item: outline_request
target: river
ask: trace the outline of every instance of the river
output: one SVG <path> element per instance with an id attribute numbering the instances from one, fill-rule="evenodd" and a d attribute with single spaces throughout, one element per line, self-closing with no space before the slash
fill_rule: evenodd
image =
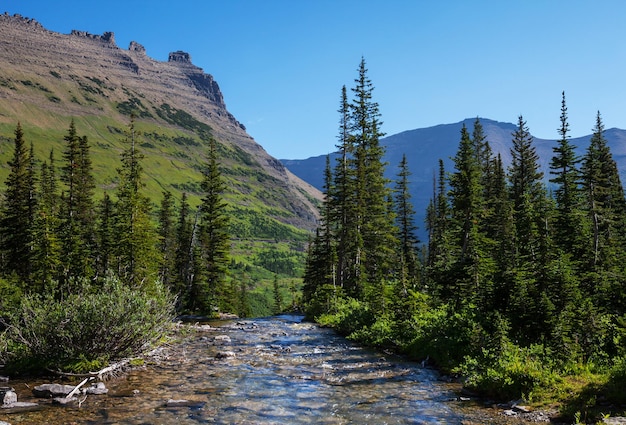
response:
<path id="1" fill-rule="evenodd" d="M 458 386 L 440 381 L 436 371 L 397 357 L 362 348 L 337 335 L 332 331 L 301 320 L 302 316 L 280 316 L 253 320 L 212 323 L 210 329 L 191 333 L 180 343 L 167 346 L 143 368 L 131 371 L 105 382 L 110 393 L 100 396 L 90 396 L 78 407 L 53 406 L 49 402 L 33 399 L 30 387 L 39 383 L 11 381 L 18 394 L 19 401 L 37 401 L 43 405 L 36 411 L 6 414 L 0 411 L 0 419 L 13 425 L 72 424 L 121 424 L 136 425 L 159 424 L 401 424 L 444 424 L 517 423 L 503 417 L 499 410 L 469 407 L 467 401 L 460 401 L 456 393 Z"/>

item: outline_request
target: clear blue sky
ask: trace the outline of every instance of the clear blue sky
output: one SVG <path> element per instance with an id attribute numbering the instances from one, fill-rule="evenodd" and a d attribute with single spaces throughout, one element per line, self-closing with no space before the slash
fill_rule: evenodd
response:
<path id="1" fill-rule="evenodd" d="M 18 13 L 39 21 L 48 29 L 65 34 L 75 29 L 97 34 L 113 30 L 118 46 L 125 49 L 131 40 L 141 43 L 153 59 L 165 61 L 170 51 L 183 50 L 191 54 L 193 63 L 215 77 L 223 92 L 228 109 L 248 128 L 248 133 L 272 155 L 282 159 L 297 159 L 334 152 L 338 130 L 338 109 L 342 85 L 353 87 L 361 57 L 365 58 L 383 120 L 382 130 L 389 135 L 406 130 L 456 122 L 477 116 L 514 123 L 522 113 L 533 135 L 542 138 L 557 138 L 562 90 L 566 95 L 572 138 L 591 133 L 597 110 L 601 112 L 606 128 L 626 128 L 626 0 L 433 1 L 429 0 L 194 0 L 162 1 L 124 0 L 91 1 L 83 0 L 1 0 L 0 12 Z"/>

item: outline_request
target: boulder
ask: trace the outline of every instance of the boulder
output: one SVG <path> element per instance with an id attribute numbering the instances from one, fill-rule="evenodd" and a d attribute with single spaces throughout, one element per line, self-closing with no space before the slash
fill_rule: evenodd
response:
<path id="1" fill-rule="evenodd" d="M 17 394 L 16 394 L 14 389 L 10 387 L 0 387 L 0 406 L 4 407 L 6 406 L 10 406 L 16 403 L 17 401 Z"/>
<path id="2" fill-rule="evenodd" d="M 42 384 L 33 388 L 33 396 L 40 398 L 47 398 L 64 397 L 68 395 L 75 387 L 70 385 L 52 384 Z"/>

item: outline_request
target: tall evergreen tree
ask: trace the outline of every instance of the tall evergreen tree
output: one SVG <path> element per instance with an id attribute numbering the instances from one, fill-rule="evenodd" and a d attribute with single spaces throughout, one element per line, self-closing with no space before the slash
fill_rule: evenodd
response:
<path id="1" fill-rule="evenodd" d="M 511 300 L 510 318 L 513 330 L 519 333 L 524 343 L 536 342 L 550 330 L 545 327 L 547 317 L 550 313 L 551 306 L 547 304 L 545 272 L 547 266 L 548 244 L 548 201 L 543 179 L 543 172 L 540 171 L 539 158 L 533 143 L 533 139 L 522 116 L 518 120 L 518 127 L 513 134 L 513 146 L 511 150 L 512 162 L 509 170 L 510 192 L 515 228 L 515 242 L 516 256 L 515 273 L 512 277 L 515 287 L 516 296 Z"/>
<path id="2" fill-rule="evenodd" d="M 124 281 L 133 286 L 144 285 L 152 285 L 156 279 L 158 272 L 159 256 L 157 246 L 158 235 L 150 219 L 151 207 L 149 198 L 142 193 L 143 186 L 141 161 L 144 157 L 137 149 L 137 139 L 138 135 L 135 129 L 134 118 L 131 118 L 124 142 L 127 147 L 121 155 L 121 166 L 118 170 L 119 182 L 117 189 L 117 200 L 115 207 L 116 264 L 118 276 Z"/>
<path id="3" fill-rule="evenodd" d="M 383 161 L 384 149 L 380 144 L 380 138 L 384 135 L 380 130 L 381 123 L 378 104 L 372 100 L 373 84 L 367 75 L 366 60 L 362 59 L 358 69 L 359 75 L 355 80 L 354 99 L 351 104 L 351 133 L 354 138 L 355 150 L 354 155 L 356 182 L 356 220 L 363 242 L 363 249 L 359 256 L 365 272 L 361 279 L 364 289 L 363 295 L 375 312 L 385 313 L 385 292 L 396 261 L 397 244 L 395 224 L 395 218 L 389 205 L 390 193 L 389 182 L 384 175 L 386 165 Z"/>
<path id="4" fill-rule="evenodd" d="M 486 237 L 482 229 L 482 224 L 485 214 L 484 190 L 481 184 L 483 180 L 482 171 L 481 154 L 483 147 L 483 139 L 472 140 L 464 124 L 461 131 L 461 139 L 457 154 L 454 159 L 455 169 L 450 178 L 451 220 L 454 233 L 455 265 L 455 274 L 447 279 L 456 287 L 453 291 L 454 300 L 457 305 L 474 302 L 481 291 L 481 286 L 493 272 L 492 260 L 488 251 L 488 245 Z"/>
<path id="5" fill-rule="evenodd" d="M 39 203 L 33 228 L 33 246 L 32 250 L 33 260 L 33 286 L 38 286 L 41 292 L 56 289 L 56 282 L 62 262 L 61 244 L 58 236 L 59 222 L 59 196 L 58 192 L 53 151 L 50 151 L 49 163 L 44 162 L 41 166 L 40 188 Z"/>
<path id="6" fill-rule="evenodd" d="M 8 163 L 10 169 L 9 174 L 5 182 L 6 189 L 4 195 L 2 221 L 0 229 L 3 257 L 3 267 L 5 274 L 15 273 L 21 280 L 28 281 L 32 270 L 31 259 L 33 215 L 35 199 L 32 171 L 32 159 L 25 142 L 22 127 L 19 122 L 15 130 L 14 147 L 12 159 Z"/>
<path id="7" fill-rule="evenodd" d="M 415 222 L 415 210 L 411 201 L 410 184 L 409 180 L 411 173 L 408 166 L 408 162 L 405 153 L 400 163 L 398 177 L 395 188 L 396 222 L 397 222 L 398 236 L 402 261 L 406 265 L 408 276 L 412 289 L 415 289 L 420 280 L 420 265 L 418 252 L 420 241 L 417 235 L 418 228 Z"/>
<path id="8" fill-rule="evenodd" d="M 562 252 L 569 254 L 575 258 L 579 258 L 582 253 L 582 237 L 586 236 L 581 226 L 584 221 L 581 209 L 581 193 L 579 185 L 580 180 L 578 166 L 580 159 L 576 154 L 576 147 L 569 141 L 569 124 L 567 118 L 567 110 L 564 92 L 562 92 L 562 101 L 559 132 L 560 138 L 553 150 L 554 154 L 550 164 L 550 173 L 553 177 L 549 181 L 555 185 L 554 193 L 556 204 L 555 218 L 554 222 L 555 242 Z"/>
<path id="9" fill-rule="evenodd" d="M 601 297 L 600 304 L 614 311 L 622 312 L 625 310 L 621 301 L 624 291 L 619 279 L 615 279 L 620 273 L 626 260 L 624 230 L 626 211 L 626 203 L 622 186 L 616 164 L 612 156 L 610 149 L 604 136 L 604 126 L 599 112 L 598 112 L 593 134 L 587 151 L 583 159 L 582 172 L 586 210 L 591 230 L 591 236 L 587 256 L 588 270 L 592 273 L 587 279 L 586 291 L 588 295 L 597 295 Z"/>
<path id="10" fill-rule="evenodd" d="M 65 148 L 63 155 L 65 163 L 61 170 L 61 180 L 66 187 L 63 192 L 59 235 L 62 247 L 63 269 L 60 279 L 65 290 L 71 290 L 70 283 L 75 278 L 93 276 L 93 250 L 95 243 L 94 229 L 93 192 L 95 187 L 89 150 L 89 145 L 86 137 L 80 137 L 77 133 L 74 120 L 72 120 L 66 136 L 64 136 Z"/>
<path id="11" fill-rule="evenodd" d="M 109 194 L 105 192 L 103 197 L 98 206 L 97 211 L 97 219 L 95 228 L 97 245 L 96 256 L 95 260 L 97 277 L 104 277 L 108 272 L 113 271 L 115 254 L 115 218 L 114 203 Z"/>
<path id="12" fill-rule="evenodd" d="M 161 254 L 161 264 L 159 274 L 160 281 L 169 287 L 175 274 L 176 240 L 176 235 L 174 221 L 174 205 L 172 193 L 168 191 L 164 191 L 159 212 L 158 232 L 160 239 L 159 250 Z"/>
<path id="13" fill-rule="evenodd" d="M 201 297 L 198 301 L 206 314 L 209 312 L 208 308 L 213 304 L 221 308 L 227 300 L 223 299 L 226 291 L 225 280 L 230 260 L 230 249 L 231 243 L 229 229 L 229 217 L 227 211 L 227 205 L 223 196 L 226 189 L 219 167 L 216 142 L 211 138 L 208 162 L 204 175 L 202 186 L 204 194 L 202 201 L 199 240 L 202 256 L 201 266 L 204 270 L 205 283 L 197 280 L 194 285 L 207 285 L 207 294 L 210 298 L 202 301 Z M 199 293 L 205 292 L 200 289 Z"/>

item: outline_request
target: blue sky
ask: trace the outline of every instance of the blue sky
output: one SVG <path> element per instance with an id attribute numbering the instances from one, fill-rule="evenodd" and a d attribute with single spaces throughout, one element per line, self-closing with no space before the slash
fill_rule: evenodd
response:
<path id="1" fill-rule="evenodd" d="M 272 155 L 282 159 L 299 159 L 334 152 L 338 130 L 338 109 L 342 85 L 353 87 L 361 57 L 365 58 L 383 121 L 382 130 L 389 135 L 412 129 L 457 122 L 465 118 L 481 117 L 515 123 L 521 113 L 535 137 L 557 139 L 562 90 L 566 96 L 572 138 L 591 133 L 597 111 L 601 112 L 606 127 L 626 128 L 626 2 L 619 0 L 434 1 L 430 0 L 184 0 L 173 1 L 113 0 L 103 1 L 1 0 L 0 12 L 17 13 L 37 20 L 50 30 L 65 34 L 76 28 L 96 34 L 113 30 L 118 46 L 125 49 L 132 40 L 141 43 L 153 59 L 165 61 L 170 51 L 183 50 L 191 54 L 193 63 L 214 76 L 221 88 L 229 111 L 248 128 L 248 133 Z"/>

